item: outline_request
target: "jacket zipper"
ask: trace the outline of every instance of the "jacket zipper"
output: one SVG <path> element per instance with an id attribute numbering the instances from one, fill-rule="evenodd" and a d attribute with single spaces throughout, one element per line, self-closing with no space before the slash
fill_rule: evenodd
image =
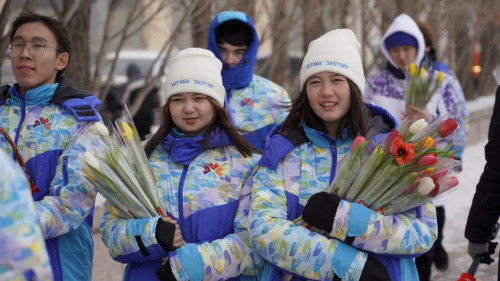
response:
<path id="1" fill-rule="evenodd" d="M 24 98 L 22 96 L 21 101 L 21 118 L 16 129 L 15 137 L 14 142 L 17 147 L 20 136 L 20 132 L 25 119 L 26 111 L 26 106 Z M 15 160 L 15 153 L 13 150 L 13 156 Z"/>
<path id="2" fill-rule="evenodd" d="M 189 165 L 184 165 L 179 184 L 178 197 L 178 204 L 179 222 L 179 226 L 183 234 L 184 233 L 189 233 L 183 229 L 183 222 L 184 218 L 183 211 L 183 189 Z M 187 241 L 186 239 L 183 240 Z"/>
<path id="3" fill-rule="evenodd" d="M 332 158 L 331 164 L 330 177 L 329 182 L 329 184 L 330 186 L 336 174 L 337 162 L 337 155 L 336 144 L 336 140 L 333 140 L 333 143 L 330 144 L 330 150 Z"/>

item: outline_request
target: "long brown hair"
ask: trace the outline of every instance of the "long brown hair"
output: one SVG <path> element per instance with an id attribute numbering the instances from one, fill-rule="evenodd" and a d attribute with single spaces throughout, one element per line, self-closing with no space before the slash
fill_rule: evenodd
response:
<path id="1" fill-rule="evenodd" d="M 364 104 L 363 104 L 361 92 L 357 86 L 351 80 L 347 78 L 348 83 L 350 90 L 351 106 L 346 114 L 342 119 L 337 129 L 336 134 L 338 138 L 342 139 L 342 131 L 346 128 L 349 137 L 353 138 L 359 135 L 363 136 L 367 133 L 366 122 L 364 114 L 364 110 L 367 110 Z M 295 129 L 301 126 L 303 121 L 310 127 L 321 132 L 328 133 L 323 121 L 316 115 L 310 105 L 307 95 L 307 87 L 304 86 L 298 97 L 293 101 L 290 107 L 290 111 L 279 131 L 283 133 L 286 129 Z"/>
<path id="2" fill-rule="evenodd" d="M 212 135 L 212 141 L 215 140 L 217 130 L 218 128 L 222 138 L 222 133 L 225 132 L 231 141 L 231 142 L 243 156 L 247 157 L 256 152 L 261 152 L 252 146 L 240 133 L 244 132 L 244 131 L 232 125 L 227 111 L 216 101 L 212 98 L 208 97 L 209 101 L 214 108 L 215 113 L 214 118 L 206 130 L 202 142 L 202 148 L 206 150 L 210 142 L 210 138 Z M 147 143 L 145 146 L 145 150 L 148 157 L 149 157 L 156 147 L 157 145 L 161 143 L 168 133 L 170 133 L 175 125 L 172 119 L 169 109 L 170 98 L 162 108 L 163 112 L 163 118 L 162 123 L 158 130 Z"/>

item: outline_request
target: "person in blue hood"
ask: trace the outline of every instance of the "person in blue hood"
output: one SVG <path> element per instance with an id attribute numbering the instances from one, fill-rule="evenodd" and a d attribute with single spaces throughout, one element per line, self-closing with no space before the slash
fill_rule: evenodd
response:
<path id="1" fill-rule="evenodd" d="M 269 138 L 257 171 L 248 182 L 252 187 L 248 227 L 253 248 L 267 261 L 259 280 L 294 280 L 395 281 L 418 280 L 414 257 L 428 250 L 436 238 L 435 207 L 431 202 L 394 215 L 383 215 L 357 203 L 349 202 L 326 192 L 335 177 L 339 161 L 348 153 L 355 137 L 362 136 L 371 140 L 380 140 L 397 126 L 395 119 L 385 110 L 376 106 L 363 103 L 362 97 L 365 81 L 360 53 L 360 45 L 352 31 L 347 29 L 337 29 L 329 32 L 311 42 L 302 64 L 300 75 L 300 94 L 293 103 L 288 117 Z M 323 230 L 328 234 L 322 235 L 294 222 L 299 216 L 311 226 Z"/>
<path id="2" fill-rule="evenodd" d="M 251 188 L 243 184 L 253 171 L 260 156 L 232 124 L 224 107 L 225 91 L 220 73 L 223 64 L 207 49 L 188 48 L 176 55 L 169 63 L 165 85 L 167 102 L 163 107 L 163 122 L 159 129 L 147 143 L 145 149 L 159 189 L 164 201 L 165 217 L 131 219 L 118 217 L 111 207 L 107 208 L 100 224 L 103 242 L 108 248 L 111 256 L 117 261 L 128 264 L 125 273 L 125 280 L 183 280 L 187 281 L 255 279 L 263 264 L 261 257 L 253 253 L 247 234 L 247 218 Z"/>
<path id="3" fill-rule="evenodd" d="M 0 88 L 0 125 L 6 132 L 5 136 L 0 135 L 0 148 L 5 150 L 20 164 L 24 163 L 31 180 L 31 189 L 35 203 L 35 220 L 42 231 L 55 280 L 91 280 L 93 248 L 91 232 L 94 202 L 96 191 L 85 186 L 80 158 L 82 154 L 96 147 L 99 136 L 95 128 L 95 123 L 101 120 L 96 108 L 102 103 L 92 93 L 75 88 L 67 77 L 63 76 L 71 56 L 71 43 L 68 31 L 62 23 L 52 18 L 31 13 L 23 13 L 14 20 L 10 37 L 9 53 L 13 72 L 17 82 L 12 86 L 7 85 Z"/>
<path id="4" fill-rule="evenodd" d="M 225 100 L 225 107 L 229 112 L 233 122 L 236 126 L 248 132 L 244 135 L 247 140 L 258 149 L 263 150 L 266 137 L 273 127 L 283 121 L 288 113 L 284 109 L 290 102 L 290 98 L 285 89 L 275 83 L 255 74 L 254 70 L 259 44 L 259 38 L 253 22 L 248 15 L 238 11 L 223 11 L 214 18 L 209 27 L 207 48 L 224 64 L 221 72 L 224 86 L 227 92 Z"/>

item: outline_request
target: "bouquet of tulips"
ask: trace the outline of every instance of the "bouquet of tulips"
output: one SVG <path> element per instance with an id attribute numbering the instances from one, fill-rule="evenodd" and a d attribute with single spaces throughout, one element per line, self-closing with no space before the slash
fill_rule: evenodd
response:
<path id="1" fill-rule="evenodd" d="M 350 202 L 362 204 L 382 214 L 389 215 L 402 212 L 426 203 L 455 189 L 458 184 L 458 180 L 453 174 L 454 170 L 460 165 L 460 161 L 455 160 L 453 156 L 455 152 L 451 150 L 451 145 L 440 141 L 454 131 L 458 125 L 456 121 L 443 116 L 429 125 L 422 118 L 409 125 L 403 122 L 401 131 L 394 130 L 383 138 L 367 141 L 362 137 L 355 138 L 350 150 L 339 163 L 336 176 L 330 186 L 326 191 Z M 301 217 L 294 221 L 299 225 L 306 225 Z"/>
<path id="2" fill-rule="evenodd" d="M 414 63 L 410 63 L 408 69 L 407 80 L 407 88 L 405 98 L 405 104 L 415 106 L 419 108 L 424 108 L 442 82 L 444 73 L 440 70 L 435 76 L 433 71 L 430 71 L 431 75 L 422 65 L 418 69 Z"/>
<path id="3" fill-rule="evenodd" d="M 146 155 L 134 124 L 126 107 L 122 116 L 115 121 L 115 126 L 111 126 L 112 134 L 110 135 L 108 128 L 101 123 L 96 124 L 97 130 L 101 137 L 98 148 L 99 152 L 95 155 L 90 152 L 86 152 L 82 155 L 84 176 L 86 183 L 92 186 L 108 200 L 122 217 L 139 218 L 146 218 L 160 215 L 164 216 L 162 200 Z"/>

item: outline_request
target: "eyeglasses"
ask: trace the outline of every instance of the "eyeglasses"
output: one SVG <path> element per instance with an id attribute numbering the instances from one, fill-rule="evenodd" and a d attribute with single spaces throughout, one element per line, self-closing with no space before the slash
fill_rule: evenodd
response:
<path id="1" fill-rule="evenodd" d="M 28 50 L 29 54 L 35 57 L 39 57 L 43 55 L 46 48 L 53 48 L 60 52 L 64 52 L 56 47 L 50 46 L 38 41 L 28 41 L 26 42 L 22 41 L 18 42 L 14 41 L 15 42 L 10 43 L 8 49 L 9 55 L 12 57 L 16 57 L 20 56 L 26 46 Z"/>

